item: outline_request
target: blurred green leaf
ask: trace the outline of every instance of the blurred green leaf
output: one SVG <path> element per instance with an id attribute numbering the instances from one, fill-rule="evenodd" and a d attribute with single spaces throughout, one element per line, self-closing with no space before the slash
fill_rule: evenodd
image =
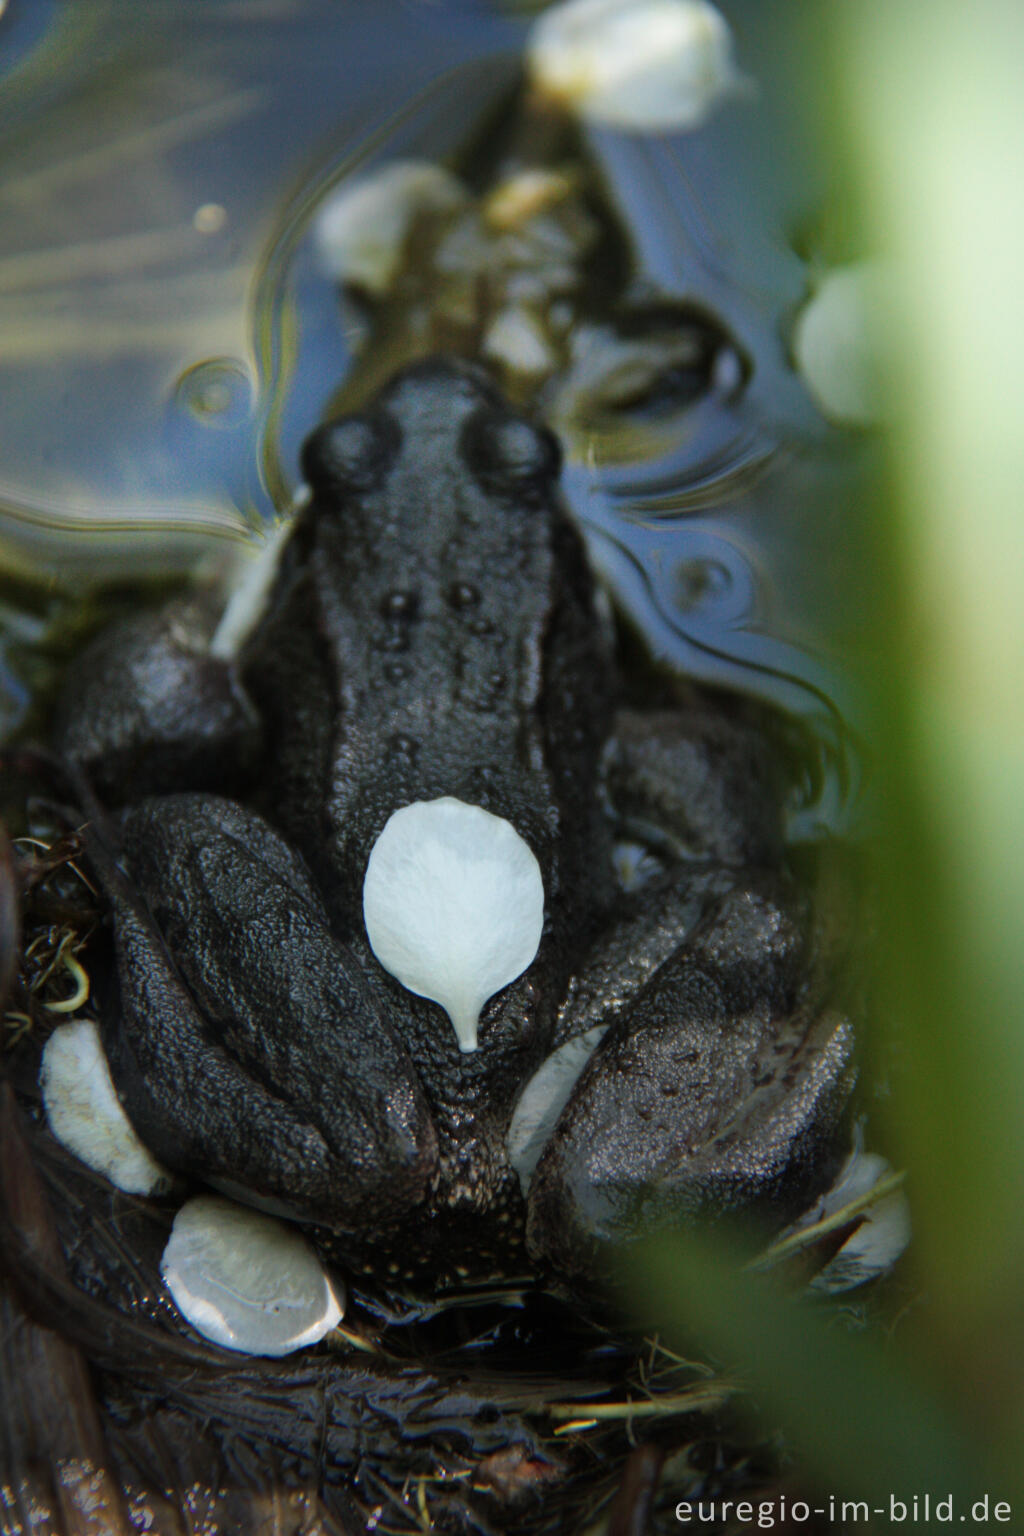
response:
<path id="1" fill-rule="evenodd" d="M 676 1347 L 692 1348 L 696 1339 L 742 1376 L 769 1423 L 782 1427 L 808 1472 L 824 1490 L 887 1505 L 889 1497 L 930 1491 L 964 1500 L 981 1484 L 967 1438 L 921 1381 L 915 1379 L 894 1351 L 869 1334 L 846 1332 L 842 1315 L 829 1315 L 780 1291 L 764 1276 L 742 1272 L 744 1253 L 706 1240 L 676 1238 L 653 1243 L 632 1258 L 630 1286 L 648 1324 L 653 1320 Z"/>
<path id="2" fill-rule="evenodd" d="M 1024 554 L 1020 362 L 1024 323 L 1024 186 L 1024 105 L 1019 78 L 1024 12 L 1005 0 L 980 0 L 977 6 L 900 0 L 884 9 L 863 2 L 835 10 L 848 116 L 866 206 L 892 265 L 892 301 L 883 348 L 894 427 L 894 501 L 879 511 L 876 695 L 890 960 L 888 1009 L 910 1055 L 896 1128 L 917 1189 L 921 1251 L 932 1297 L 947 1338 L 962 1332 L 971 1314 L 1003 1313 L 1019 1289 L 1024 1267 L 1024 1120 L 1019 1109 L 1024 1070 L 1024 950 L 1019 937 L 1024 898 L 1024 637 L 1019 593 Z"/>

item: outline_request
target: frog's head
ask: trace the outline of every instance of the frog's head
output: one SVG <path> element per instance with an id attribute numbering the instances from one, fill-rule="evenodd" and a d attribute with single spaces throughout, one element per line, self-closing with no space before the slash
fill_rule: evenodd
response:
<path id="1" fill-rule="evenodd" d="M 562 456 L 554 434 L 511 408 L 483 367 L 452 358 L 434 357 L 402 370 L 367 408 L 324 424 L 306 440 L 301 465 L 316 505 L 346 509 L 346 527 L 351 532 L 351 508 L 365 505 L 377 539 L 384 527 L 397 529 L 404 508 L 414 516 L 418 537 L 422 539 L 423 507 L 430 506 L 432 524 L 442 529 L 449 521 L 443 510 L 447 502 L 456 516 L 478 522 L 496 503 L 523 509 L 545 503 L 559 474 Z"/>

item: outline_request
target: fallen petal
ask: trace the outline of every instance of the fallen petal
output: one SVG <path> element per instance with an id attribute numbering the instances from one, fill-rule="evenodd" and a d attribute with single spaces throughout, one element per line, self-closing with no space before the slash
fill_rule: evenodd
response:
<path id="1" fill-rule="evenodd" d="M 463 1052 L 476 1050 L 478 1017 L 487 999 L 526 970 L 538 951 L 544 916 L 543 880 L 536 857 L 509 821 L 451 797 L 404 806 L 392 815 L 371 852 L 363 887 L 364 918 L 371 947 L 382 965 L 413 993 L 440 1003 L 447 1010 Z"/>
<path id="2" fill-rule="evenodd" d="M 451 173 L 429 162 L 396 161 L 366 176 L 342 184 L 325 202 L 316 219 L 314 236 L 321 269 L 330 277 L 379 297 L 387 291 L 395 275 L 406 240 L 415 219 L 422 214 L 441 213 L 458 208 L 467 198 L 463 186 Z"/>
<path id="3" fill-rule="evenodd" d="M 566 1041 L 546 1058 L 524 1087 L 517 1102 L 507 1134 L 508 1157 L 519 1178 L 525 1198 L 536 1166 L 579 1077 L 607 1030 L 608 1025 L 599 1025 Z"/>
<path id="4" fill-rule="evenodd" d="M 170 1176 L 141 1142 L 116 1095 L 97 1025 L 87 1019 L 61 1024 L 50 1036 L 43 1050 L 40 1081 L 47 1122 L 57 1140 L 89 1167 L 106 1176 L 119 1188 L 129 1193 L 150 1194 L 170 1183 Z"/>
<path id="5" fill-rule="evenodd" d="M 186 1203 L 177 1214 L 161 1262 L 161 1274 L 178 1309 L 200 1334 L 225 1348 L 254 1355 L 281 1356 L 320 1341 L 342 1319 L 343 1303 L 305 1238 L 292 1226 L 217 1196 L 200 1196 Z"/>
<path id="6" fill-rule="evenodd" d="M 731 36 L 724 18 L 708 0 L 569 0 L 546 11 L 534 27 L 528 51 L 529 69 L 538 89 L 591 122 L 633 131 L 656 132 L 694 128 L 704 121 L 722 97 L 748 87 L 733 65 Z"/>
<path id="7" fill-rule="evenodd" d="M 878 363 L 875 345 L 884 317 L 886 286 L 883 270 L 877 263 L 866 262 L 832 269 L 819 282 L 814 293 L 796 319 L 792 342 L 794 361 L 817 406 L 828 419 L 843 425 L 868 426 L 878 421 L 880 413 L 877 387 Z"/>

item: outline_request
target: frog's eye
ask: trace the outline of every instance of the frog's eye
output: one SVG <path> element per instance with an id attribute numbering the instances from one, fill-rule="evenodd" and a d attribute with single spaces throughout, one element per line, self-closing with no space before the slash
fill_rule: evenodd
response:
<path id="1" fill-rule="evenodd" d="M 301 464 L 304 477 L 309 484 L 315 498 L 336 498 L 373 489 L 380 483 L 398 447 L 400 435 L 396 424 L 384 411 L 370 414 L 349 416 L 323 425 L 313 432 L 303 447 Z"/>
<path id="2" fill-rule="evenodd" d="M 544 882 L 535 855 L 507 820 L 451 797 L 404 806 L 392 815 L 370 853 L 363 889 L 364 918 L 370 944 L 379 962 L 409 990 L 441 1004 L 449 1014 L 463 1053 L 476 1050 L 478 1017 L 488 998 L 519 976 L 536 957 L 544 920 Z"/>
<path id="3" fill-rule="evenodd" d="M 561 463 L 560 446 L 552 433 L 522 417 L 485 410 L 476 412 L 467 420 L 462 436 L 462 448 L 467 463 L 484 489 L 513 496 L 545 488 L 557 478 Z"/>

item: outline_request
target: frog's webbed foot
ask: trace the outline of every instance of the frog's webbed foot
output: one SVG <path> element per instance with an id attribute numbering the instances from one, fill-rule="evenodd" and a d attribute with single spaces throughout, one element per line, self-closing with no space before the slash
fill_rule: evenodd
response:
<path id="1" fill-rule="evenodd" d="M 169 790 L 212 788 L 234 790 L 245 781 L 257 761 L 262 733 L 255 711 L 239 684 L 233 662 L 211 653 L 208 645 L 215 617 L 199 599 L 176 601 L 159 610 L 137 613 L 108 626 L 68 668 L 58 703 L 53 738 L 57 752 L 84 771 L 97 793 L 109 804 Z"/>
<path id="2" fill-rule="evenodd" d="M 393 1036 L 369 985 L 345 947 L 330 934 L 325 913 L 300 859 L 262 819 L 229 801 L 194 794 L 146 801 L 123 817 L 123 860 L 127 878 L 97 849 L 93 859 L 112 903 L 117 940 L 117 986 L 105 1012 L 104 1037 L 119 1095 L 142 1138 L 168 1167 L 229 1187 L 244 1198 L 345 1229 L 389 1221 L 422 1200 L 437 1160 L 435 1130 L 408 1054 Z"/>
<path id="3" fill-rule="evenodd" d="M 726 1212 L 762 1213 L 782 1222 L 796 1214 L 833 1176 L 845 1151 L 845 1112 L 853 1085 L 853 1033 L 847 1018 L 826 1003 L 810 950 L 804 906 L 776 876 L 752 874 L 729 879 L 730 889 L 704 888 L 710 904 L 687 940 L 624 1005 L 584 1070 L 536 1168 L 529 1194 L 528 1242 L 533 1253 L 569 1275 L 598 1268 L 607 1248 L 659 1227 Z"/>

